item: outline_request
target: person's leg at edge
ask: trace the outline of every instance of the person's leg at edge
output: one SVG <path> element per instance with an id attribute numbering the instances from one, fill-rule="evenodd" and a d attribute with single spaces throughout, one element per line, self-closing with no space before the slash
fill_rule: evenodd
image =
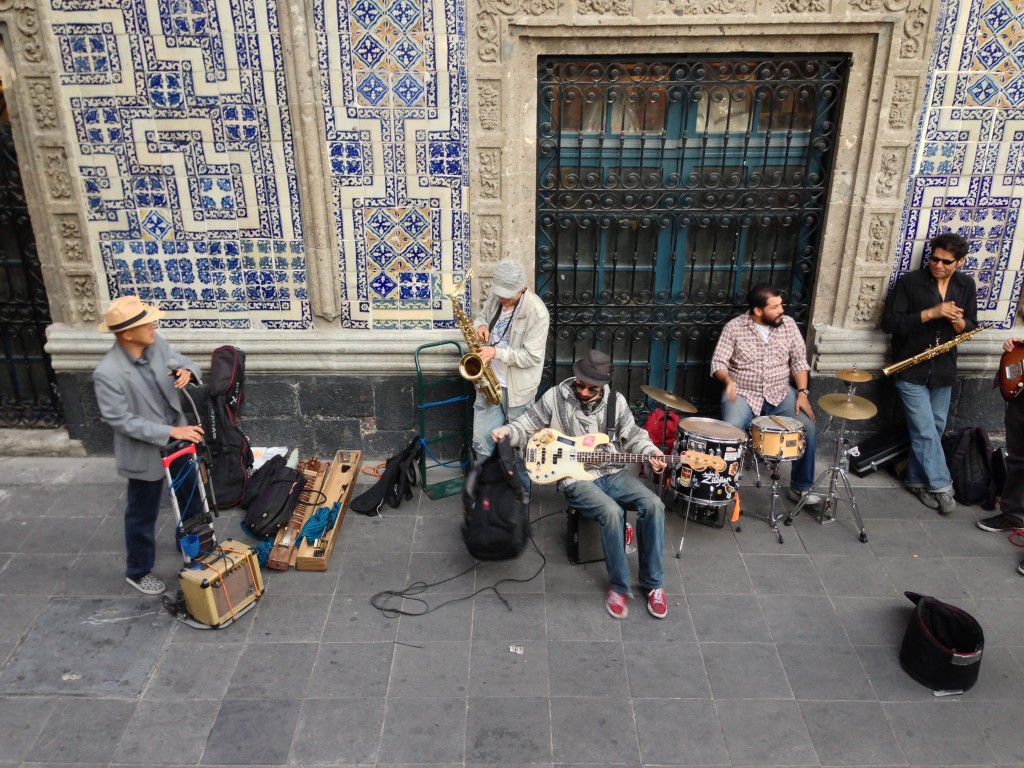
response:
<path id="1" fill-rule="evenodd" d="M 1007 404 L 1005 418 L 1007 479 L 1002 492 L 1000 507 L 1001 513 L 1014 515 L 1024 521 L 1024 398 L 1020 398 Z"/>
<path id="2" fill-rule="evenodd" d="M 745 430 L 748 428 L 750 422 L 753 418 L 753 414 L 749 405 L 743 397 L 737 396 L 736 401 L 730 401 L 723 391 L 720 404 L 722 420 L 739 428 Z"/>
<path id="3" fill-rule="evenodd" d="M 925 472 L 925 454 L 936 451 L 941 455 L 941 444 L 935 432 L 935 418 L 931 406 L 931 399 L 926 386 L 897 380 L 895 385 L 903 407 L 911 442 L 911 450 L 909 456 L 905 484 L 909 489 L 927 488 L 927 476 Z"/>
<path id="4" fill-rule="evenodd" d="M 527 474 L 521 451 L 517 449 L 516 456 L 517 459 L 516 464 L 520 480 L 527 495 L 530 496 L 532 489 L 532 483 Z M 529 410 L 533 403 L 532 398 L 530 402 L 524 405 L 513 407 L 508 407 L 508 421 L 511 422 Z M 506 405 L 508 401 L 507 390 L 503 389 L 504 397 Z"/>
<path id="5" fill-rule="evenodd" d="M 952 480 L 941 443 L 941 439 L 945 429 L 951 399 L 952 387 L 930 388 L 928 394 L 934 421 L 934 431 L 935 439 L 930 445 L 931 449 L 923 458 L 922 464 L 928 490 L 934 492 L 947 492 L 952 493 Z"/>
<path id="6" fill-rule="evenodd" d="M 582 516 L 600 523 L 605 562 L 612 590 L 622 595 L 630 596 L 628 566 L 624 549 L 624 511 L 602 488 L 607 481 L 606 476 L 593 481 L 578 481 L 564 488 L 564 494 L 569 505 L 576 509 Z"/>
<path id="7" fill-rule="evenodd" d="M 663 502 L 643 483 L 627 471 L 621 471 L 603 479 L 605 492 L 623 508 L 636 511 L 636 529 L 640 568 L 639 583 L 644 592 L 663 586 L 664 580 L 663 559 L 665 519 L 665 507 Z"/>
<path id="8" fill-rule="evenodd" d="M 124 526 L 126 550 L 126 577 L 137 581 L 151 572 L 155 562 L 155 529 L 165 480 L 150 481 L 134 479 L 129 479 L 128 484 Z"/>
<path id="9" fill-rule="evenodd" d="M 491 437 L 491 432 L 505 423 L 503 404 L 496 405 L 489 402 L 483 394 L 477 391 L 473 414 L 473 434 L 472 447 L 475 452 L 475 462 L 481 462 L 491 455 L 494 449 L 494 443 Z"/>

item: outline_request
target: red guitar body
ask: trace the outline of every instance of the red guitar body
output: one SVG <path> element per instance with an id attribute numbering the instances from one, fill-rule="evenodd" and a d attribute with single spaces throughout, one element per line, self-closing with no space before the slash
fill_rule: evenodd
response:
<path id="1" fill-rule="evenodd" d="M 1002 355 L 997 373 L 997 379 L 1003 399 L 1007 401 L 1015 400 L 1024 390 L 1024 345 L 1018 343 Z"/>

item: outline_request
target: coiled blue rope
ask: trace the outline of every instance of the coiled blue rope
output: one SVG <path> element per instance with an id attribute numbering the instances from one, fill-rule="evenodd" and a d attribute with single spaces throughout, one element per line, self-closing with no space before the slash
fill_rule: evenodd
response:
<path id="1" fill-rule="evenodd" d="M 246 535 L 256 540 L 257 543 L 254 546 L 259 564 L 264 567 L 268 564 L 269 557 L 274 545 L 273 536 L 258 537 L 249 529 L 244 520 L 240 520 L 239 523 L 242 530 Z"/>
<path id="2" fill-rule="evenodd" d="M 319 507 L 306 521 L 300 534 L 300 539 L 305 538 L 308 544 L 312 545 L 334 526 L 340 513 L 341 501 L 337 501 L 330 507 Z"/>

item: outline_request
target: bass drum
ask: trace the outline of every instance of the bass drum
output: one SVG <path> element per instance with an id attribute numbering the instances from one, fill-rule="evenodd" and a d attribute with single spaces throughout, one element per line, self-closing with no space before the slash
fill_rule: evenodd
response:
<path id="1" fill-rule="evenodd" d="M 712 469 L 696 470 L 684 464 L 677 467 L 672 488 L 676 499 L 681 498 L 699 505 L 716 506 L 731 503 L 735 495 L 740 467 L 746 441 L 746 433 L 736 426 L 714 419 L 694 417 L 679 421 L 675 453 L 679 455 L 688 450 L 720 457 L 726 461 L 726 469 L 720 473 Z"/>

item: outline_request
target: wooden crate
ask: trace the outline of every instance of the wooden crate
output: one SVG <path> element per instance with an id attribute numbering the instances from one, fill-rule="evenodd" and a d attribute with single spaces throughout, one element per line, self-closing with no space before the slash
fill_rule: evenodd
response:
<path id="1" fill-rule="evenodd" d="M 321 489 L 326 499 L 317 505 L 330 507 L 337 501 L 341 502 L 340 512 L 333 528 L 325 534 L 321 540 L 311 546 L 304 538 L 296 549 L 294 564 L 297 570 L 308 571 L 325 571 L 341 529 L 342 523 L 355 487 L 362 457 L 361 451 L 338 451 L 335 455 Z"/>

